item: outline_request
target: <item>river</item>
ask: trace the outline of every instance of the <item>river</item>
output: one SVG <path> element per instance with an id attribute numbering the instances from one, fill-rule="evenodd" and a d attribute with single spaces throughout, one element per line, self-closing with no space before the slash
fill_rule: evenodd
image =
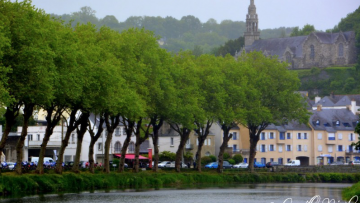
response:
<path id="1" fill-rule="evenodd" d="M 187 202 L 196 203 L 217 203 L 221 202 L 232 203 L 249 203 L 253 202 L 260 203 L 311 203 L 320 202 L 343 203 L 341 196 L 341 190 L 345 187 L 351 186 L 351 184 L 338 184 L 316 183 L 296 183 L 292 184 L 284 183 L 285 184 L 278 183 L 276 184 L 247 184 L 226 186 L 222 187 L 192 188 L 188 189 L 180 188 L 166 188 L 157 190 L 153 189 L 139 190 L 120 190 L 100 191 L 76 193 L 58 194 L 43 195 L 29 196 L 20 198 L 2 199 L 0 202 L 37 203 L 41 202 L 70 203 L 89 203 L 93 202 L 100 203 L 116 203 L 120 202 L 143 203 L 183 203 Z M 321 196 L 315 200 L 310 200 L 316 196 Z M 326 198 L 329 198 L 329 202 Z"/>

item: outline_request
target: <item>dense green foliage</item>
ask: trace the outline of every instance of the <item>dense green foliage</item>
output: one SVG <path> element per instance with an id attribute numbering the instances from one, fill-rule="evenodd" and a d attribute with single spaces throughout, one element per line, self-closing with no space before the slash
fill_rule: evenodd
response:
<path id="1" fill-rule="evenodd" d="M 162 151 L 159 155 L 159 160 L 162 161 L 174 161 L 175 159 L 175 153 L 168 151 Z"/>
<path id="2" fill-rule="evenodd" d="M 337 94 L 358 94 L 360 90 L 360 85 L 356 81 L 360 80 L 360 75 L 358 71 L 353 67 L 330 67 L 325 69 L 314 68 L 306 70 L 294 70 L 298 75 L 298 76 L 301 81 L 301 85 L 299 90 L 309 92 L 309 97 L 313 98 L 318 95 L 321 96 L 328 96 L 332 93 Z"/>
<path id="3" fill-rule="evenodd" d="M 66 22 L 70 22 L 74 26 L 78 23 L 85 23 L 89 22 L 96 25 L 97 27 L 106 26 L 120 32 L 132 28 L 144 28 L 152 31 L 161 38 L 162 47 L 172 52 L 177 52 L 181 50 L 189 50 L 200 49 L 204 53 L 211 53 L 213 48 L 215 48 L 223 44 L 229 40 L 235 40 L 242 36 L 246 28 L 245 22 L 237 21 L 225 20 L 221 22 L 211 19 L 205 22 L 201 22 L 197 17 L 189 15 L 183 17 L 179 20 L 169 16 L 164 18 L 160 17 L 142 16 L 134 16 L 130 17 L 123 22 L 119 22 L 114 15 L 108 15 L 101 19 L 98 19 L 95 15 L 96 11 L 91 9 L 90 7 L 82 7 L 79 11 L 69 14 L 58 15 L 52 14 L 55 17 L 60 18 Z M 275 29 L 266 29 L 261 31 L 261 38 L 265 39 L 270 38 L 288 36 L 292 29 L 293 28 L 277 28 Z M 234 48 L 232 52 L 239 51 L 241 47 Z M 230 52 L 226 53 L 222 51 L 220 54 L 225 55 Z"/>
<path id="4" fill-rule="evenodd" d="M 304 26 L 303 29 L 299 29 L 299 27 L 295 27 L 292 31 L 291 35 L 290 35 L 291 37 L 300 36 L 305 36 L 310 34 L 315 31 L 315 27 L 312 25 L 307 24 L 307 25 Z"/>
<path id="5" fill-rule="evenodd" d="M 237 154 L 232 157 L 232 158 L 235 162 L 236 163 L 241 163 L 243 160 L 243 158 L 241 154 Z"/>

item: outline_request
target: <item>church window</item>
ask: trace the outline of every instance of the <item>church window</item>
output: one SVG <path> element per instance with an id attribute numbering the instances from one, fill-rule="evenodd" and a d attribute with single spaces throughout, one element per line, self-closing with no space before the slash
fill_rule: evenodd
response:
<path id="1" fill-rule="evenodd" d="M 338 55 L 339 57 L 343 57 L 344 54 L 343 45 L 341 42 L 338 46 Z"/>
<path id="2" fill-rule="evenodd" d="M 286 54 L 286 60 L 289 64 L 291 61 L 291 55 L 288 51 Z"/>
<path id="3" fill-rule="evenodd" d="M 311 45 L 310 48 L 310 59 L 315 59 L 315 50 L 313 45 Z"/>

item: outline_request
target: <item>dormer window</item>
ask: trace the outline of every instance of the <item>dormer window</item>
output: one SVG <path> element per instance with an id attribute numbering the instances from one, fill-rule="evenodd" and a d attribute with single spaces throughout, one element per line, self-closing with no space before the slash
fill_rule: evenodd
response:
<path id="1" fill-rule="evenodd" d="M 336 122 L 336 126 L 340 126 L 340 121 L 338 119 Z"/>
<path id="2" fill-rule="evenodd" d="M 319 126 L 320 125 L 320 121 L 318 120 L 316 120 L 316 125 Z"/>

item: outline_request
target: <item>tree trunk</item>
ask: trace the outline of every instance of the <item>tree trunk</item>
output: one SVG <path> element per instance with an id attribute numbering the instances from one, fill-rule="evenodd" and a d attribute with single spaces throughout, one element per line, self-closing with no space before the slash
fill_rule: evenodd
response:
<path id="1" fill-rule="evenodd" d="M 133 131 L 134 125 L 135 127 L 135 122 L 128 120 L 127 123 L 127 125 L 125 125 L 126 134 L 126 138 L 123 145 L 121 152 L 121 156 L 119 165 L 118 172 L 123 172 L 124 170 L 125 158 L 126 152 L 130 142 L 132 133 Z M 125 119 L 123 118 L 124 123 L 125 123 Z"/>
<path id="2" fill-rule="evenodd" d="M 56 164 L 55 172 L 58 174 L 62 174 L 63 168 L 62 166 L 64 154 L 65 150 L 68 145 L 69 140 L 72 132 L 76 129 L 79 124 L 80 126 L 80 122 L 82 118 L 82 114 L 78 120 L 76 120 L 76 116 L 78 110 L 80 110 L 76 108 L 71 111 L 69 119 L 70 119 L 69 122 L 65 136 L 62 141 L 61 148 L 60 147 L 58 158 Z"/>
<path id="3" fill-rule="evenodd" d="M 104 159 L 105 163 L 104 164 L 104 169 L 105 173 L 110 173 L 110 165 L 109 161 L 111 142 L 113 133 L 115 129 L 119 124 L 120 120 L 120 115 L 113 116 L 109 117 L 111 116 L 109 114 L 105 114 L 105 120 L 107 131 L 107 135 L 105 143 L 105 155 Z"/>
<path id="4" fill-rule="evenodd" d="M 256 155 L 256 151 L 257 141 L 253 140 L 255 139 L 250 138 L 250 147 L 249 160 L 248 167 L 250 172 L 253 173 L 254 171 L 254 159 Z M 250 136 L 251 138 L 251 135 Z"/>
<path id="5" fill-rule="evenodd" d="M 198 139 L 199 145 L 198 143 L 198 148 L 196 154 L 197 159 L 196 162 L 197 162 L 196 166 L 196 170 L 199 172 L 201 172 L 201 153 L 204 142 L 204 141 L 206 138 L 205 139 L 201 136 L 199 135 Z"/>
<path id="6" fill-rule="evenodd" d="M 183 156 L 183 154 L 184 148 L 186 143 L 189 138 L 189 137 L 191 130 L 184 128 L 183 130 L 182 128 L 182 133 L 180 135 L 180 143 L 177 152 L 176 151 L 175 168 L 176 172 L 180 172 L 180 163 Z"/>
<path id="7" fill-rule="evenodd" d="M 154 172 L 158 172 L 159 153 L 158 141 L 159 135 L 159 131 L 161 127 L 163 124 L 163 119 L 161 118 L 160 117 L 158 125 L 157 122 L 157 116 L 154 116 L 151 120 L 151 121 L 153 128 L 153 134 L 151 134 L 153 142 L 154 150 L 153 158 L 154 164 L 152 167 Z"/>
<path id="8" fill-rule="evenodd" d="M 137 173 L 139 172 L 139 163 L 140 165 L 139 158 L 140 146 L 148 137 L 149 133 L 148 129 L 145 133 L 145 135 L 142 139 L 141 137 L 141 133 L 142 119 L 139 119 L 138 123 L 137 124 L 136 131 L 136 135 L 135 152 L 135 168 L 134 172 Z"/>
<path id="9" fill-rule="evenodd" d="M 89 156 L 88 154 L 89 162 L 89 171 L 92 173 L 94 173 L 94 146 L 96 142 L 100 137 L 103 131 L 103 128 L 104 120 L 103 116 L 100 116 L 100 122 L 96 134 L 94 133 L 93 128 L 91 128 L 90 122 L 88 126 L 89 127 L 89 131 L 91 139 L 89 146 Z M 94 126 L 96 126 L 96 123 L 94 123 Z M 95 119 L 96 121 L 96 118 Z"/>
<path id="10" fill-rule="evenodd" d="M 35 105 L 33 104 L 25 104 L 24 113 L 23 118 L 24 118 L 22 131 L 19 139 L 16 146 L 17 161 L 16 172 L 17 174 L 22 175 L 22 165 L 23 153 L 24 141 L 27 135 L 27 132 L 29 119 L 32 115 L 33 109 Z"/>
<path id="11" fill-rule="evenodd" d="M 58 109 L 55 114 L 54 117 L 52 114 L 55 108 L 53 107 L 51 107 L 47 109 L 47 114 L 46 118 L 47 122 L 47 127 L 46 129 L 44 138 L 42 143 L 41 146 L 38 163 L 37 167 L 35 172 L 39 174 L 43 174 L 44 172 L 44 167 L 42 163 L 44 163 L 44 157 L 46 150 L 47 145 L 49 141 L 50 137 L 53 133 L 53 131 L 58 122 L 60 121 L 62 113 L 62 109 Z"/>
<path id="12" fill-rule="evenodd" d="M 6 122 L 4 132 L 1 139 L 0 146 L 0 165 L 1 163 L 1 156 L 3 151 L 5 147 L 8 136 L 11 131 L 12 126 L 14 125 L 16 117 L 18 116 L 19 109 L 18 105 L 14 105 L 11 109 L 9 106 L 6 110 L 5 114 L 5 118 Z M 0 170 L 1 172 L 1 167 Z"/>
<path id="13" fill-rule="evenodd" d="M 90 115 L 89 113 L 83 113 L 83 117 L 81 120 L 81 125 L 80 129 L 81 130 L 77 129 L 77 146 L 75 158 L 73 168 L 72 166 L 72 171 L 76 173 L 79 173 L 80 155 L 81 156 L 82 143 L 84 135 L 85 134 L 87 130 L 87 126 L 88 122 L 87 122 Z"/>
<path id="14" fill-rule="evenodd" d="M 229 132 L 231 128 L 231 126 L 229 126 L 223 125 L 222 128 L 224 134 L 223 138 L 223 142 L 220 148 L 219 154 L 218 157 L 218 166 L 217 171 L 218 173 L 222 173 L 223 171 L 223 155 L 228 144 L 228 141 L 232 138 L 232 134 L 229 134 Z"/>

